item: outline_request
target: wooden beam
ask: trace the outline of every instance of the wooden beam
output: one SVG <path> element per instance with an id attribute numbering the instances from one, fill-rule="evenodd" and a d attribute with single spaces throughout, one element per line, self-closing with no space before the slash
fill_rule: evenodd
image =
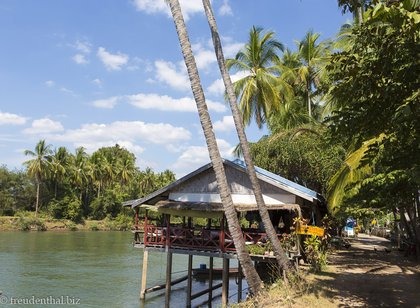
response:
<path id="1" fill-rule="evenodd" d="M 211 289 L 206 289 L 204 290 L 203 290 L 191 296 L 191 298 L 192 300 L 197 298 L 209 292 L 210 290 Z M 223 283 L 220 283 L 212 287 L 211 291 L 212 291 L 216 289 L 222 287 Z"/>
<path id="2" fill-rule="evenodd" d="M 165 288 L 166 288 L 166 284 L 167 283 L 151 287 L 146 289 L 145 292 L 145 293 L 149 293 L 161 290 Z M 188 279 L 188 276 L 184 276 L 174 280 L 170 283 L 171 285 L 172 286 L 182 282 Z"/>
<path id="3" fill-rule="evenodd" d="M 222 282 L 222 307 L 227 307 L 228 303 L 229 291 L 229 259 L 225 258 L 223 258 L 223 263 Z"/>
<path id="4" fill-rule="evenodd" d="M 167 252 L 167 258 L 166 277 L 166 284 L 165 289 L 166 287 L 165 298 L 165 308 L 170 308 L 170 304 L 171 286 L 171 282 L 172 262 L 172 252 Z"/>
<path id="5" fill-rule="evenodd" d="M 209 264 L 209 286 L 208 303 L 208 307 L 211 308 L 212 306 L 213 292 L 213 273 L 214 261 L 213 257 L 210 257 Z"/>
<path id="6" fill-rule="evenodd" d="M 242 300 L 242 270 L 239 260 L 238 262 L 238 296 L 237 300 L 239 304 Z"/>
<path id="7" fill-rule="evenodd" d="M 193 255 L 191 254 L 189 255 L 188 256 L 188 271 L 187 294 L 187 300 L 186 307 L 189 308 L 191 307 L 191 303 L 192 299 L 191 300 L 192 290 L 192 271 Z"/>
<path id="8" fill-rule="evenodd" d="M 148 258 L 148 252 L 145 248 L 144 251 L 143 255 L 142 272 L 141 286 L 140 295 L 140 299 L 144 300 L 145 299 L 147 278 L 147 274 Z"/>

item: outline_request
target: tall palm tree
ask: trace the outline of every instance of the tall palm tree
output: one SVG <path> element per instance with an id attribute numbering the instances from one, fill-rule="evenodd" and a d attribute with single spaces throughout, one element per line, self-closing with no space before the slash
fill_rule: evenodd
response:
<path id="1" fill-rule="evenodd" d="M 215 173 L 220 195 L 229 229 L 232 236 L 239 260 L 243 268 L 244 274 L 251 290 L 255 293 L 259 293 L 262 288 L 262 283 L 254 267 L 251 259 L 247 251 L 236 211 L 234 207 L 221 156 L 218 148 L 206 102 L 194 56 L 193 55 L 186 27 L 178 0 L 170 0 L 168 1 L 175 25 L 188 73 L 194 98 L 196 103 L 201 124 L 209 152 L 210 159 Z"/>
<path id="2" fill-rule="evenodd" d="M 225 86 L 227 95 L 232 112 L 243 155 L 255 197 L 258 209 L 268 237 L 272 244 L 279 267 L 288 270 L 288 260 L 277 236 L 264 201 L 254 165 L 251 157 L 250 150 L 245 131 L 240 111 L 237 105 L 236 98 L 233 85 L 229 75 L 224 56 L 215 18 L 209 0 L 203 0 L 203 4 L 210 28 L 212 36 L 216 56 L 222 76 Z"/>
<path id="3" fill-rule="evenodd" d="M 82 203 L 83 197 L 83 191 L 86 186 L 88 182 L 90 171 L 89 173 L 88 159 L 88 155 L 86 152 L 84 147 L 78 147 L 72 161 L 72 179 L 75 184 L 79 190 L 79 199 Z"/>
<path id="4" fill-rule="evenodd" d="M 29 176 L 35 179 L 36 187 L 36 195 L 35 214 L 37 217 L 39 207 L 40 191 L 40 186 L 45 176 L 49 170 L 50 162 L 49 162 L 51 153 L 52 155 L 51 145 L 46 144 L 45 140 L 40 140 L 35 147 L 35 151 L 27 150 L 24 151 L 24 155 L 33 157 L 33 159 L 23 162 L 27 167 L 27 171 Z"/>
<path id="5" fill-rule="evenodd" d="M 67 171 L 69 163 L 69 154 L 66 148 L 64 147 L 59 147 L 59 148 L 55 150 L 53 155 L 51 157 L 51 174 L 54 185 L 54 198 L 57 198 L 57 194 L 58 184 L 61 182 L 65 175 Z"/>
<path id="6" fill-rule="evenodd" d="M 320 85 L 323 75 L 325 66 L 327 62 L 330 51 L 330 44 L 326 41 L 317 42 L 320 36 L 320 34 L 308 31 L 305 36 L 301 41 L 297 42 L 299 58 L 301 61 L 301 65 L 295 69 L 298 78 L 305 86 L 307 108 L 309 117 L 313 117 L 313 111 L 312 113 L 313 105 L 312 99 L 313 93 L 313 89 Z"/>
<path id="7" fill-rule="evenodd" d="M 234 83 L 234 90 L 236 95 L 239 99 L 239 103 L 243 116 L 243 121 L 245 125 L 249 124 L 252 117 L 254 117 L 259 128 L 263 128 L 262 127 L 272 110 L 276 111 L 279 110 L 280 102 L 285 98 L 293 94 L 289 85 L 278 78 L 278 72 L 276 64 L 279 59 L 278 53 L 284 49 L 282 44 L 274 38 L 274 32 L 270 31 L 264 32 L 262 28 L 256 27 L 252 27 L 249 34 L 249 40 L 242 50 L 237 53 L 234 59 L 228 59 L 226 62 L 228 69 L 240 72 L 245 72 L 247 75 Z"/>

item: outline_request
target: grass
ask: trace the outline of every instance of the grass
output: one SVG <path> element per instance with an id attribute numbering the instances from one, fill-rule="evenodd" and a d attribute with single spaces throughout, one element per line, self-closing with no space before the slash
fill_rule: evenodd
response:
<path id="1" fill-rule="evenodd" d="M 231 305 L 231 307 L 242 308 L 255 308 L 262 307 L 267 308 L 290 307 L 296 308 L 301 307 L 328 308 L 337 307 L 337 304 L 331 299 L 331 295 L 323 286 L 319 286 L 317 282 L 319 277 L 323 273 L 317 274 L 310 273 L 309 268 L 301 267 L 299 273 L 289 276 L 287 284 L 283 279 L 278 279 L 272 284 L 266 285 L 265 289 L 261 294 L 242 303 Z"/>

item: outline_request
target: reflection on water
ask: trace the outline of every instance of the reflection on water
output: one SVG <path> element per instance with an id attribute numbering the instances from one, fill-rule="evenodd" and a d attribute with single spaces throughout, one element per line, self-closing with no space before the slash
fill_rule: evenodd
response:
<path id="1" fill-rule="evenodd" d="M 65 296 L 80 298 L 80 302 L 83 307 L 137 307 L 142 306 L 139 296 L 143 250 L 131 247 L 132 234 L 128 232 L 0 232 L 0 291 L 9 298 L 45 298 L 49 297 L 58 298 Z M 166 254 L 150 252 L 149 259 L 147 283 L 148 287 L 165 282 L 166 261 Z M 186 302 L 186 281 L 172 287 L 171 300 L 171 307 L 184 307 Z M 187 256 L 174 254 L 173 261 L 172 280 L 186 275 L 188 260 Z M 160 307 L 164 302 L 164 290 L 146 295 L 145 307 Z M 208 287 L 207 281 L 193 281 L 193 294 Z M 237 287 L 235 281 L 231 279 L 230 288 L 230 302 L 236 300 Z M 194 256 L 193 268 L 203 263 L 208 264 L 208 258 L 204 257 Z M 203 303 L 206 299 L 206 295 L 193 301 L 193 306 Z M 215 259 L 215 267 L 222 267 L 221 259 Z M 236 261 L 231 261 L 231 266 L 236 268 Z M 214 303 L 221 303 L 218 297 Z M 213 293 L 220 294 L 220 289 Z"/>

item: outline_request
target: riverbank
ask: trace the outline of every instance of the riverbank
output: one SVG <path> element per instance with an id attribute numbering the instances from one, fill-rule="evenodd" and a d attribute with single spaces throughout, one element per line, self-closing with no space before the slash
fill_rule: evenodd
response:
<path id="1" fill-rule="evenodd" d="M 351 245 L 350 249 L 338 250 L 330 254 L 327 269 L 321 273 L 317 274 L 308 273 L 308 268 L 304 266 L 300 269 L 305 273 L 306 281 L 298 284 L 293 289 L 285 287 L 280 283 L 272 285 L 266 294 L 257 300 L 248 301 L 239 305 L 239 307 L 264 307 L 268 308 L 281 307 L 320 307 L 324 308 L 343 307 L 420 307 L 420 298 L 417 293 L 420 286 L 420 265 L 414 261 L 404 256 L 402 252 L 395 250 L 391 250 L 390 242 L 383 238 L 361 234 L 358 239 L 350 239 Z"/>
<path id="2" fill-rule="evenodd" d="M 129 230 L 132 224 L 129 217 L 125 219 L 116 219 L 112 220 L 107 218 L 102 220 L 83 220 L 82 222 L 76 223 L 70 220 L 64 219 L 56 219 L 49 217 L 41 216 L 36 218 L 32 215 L 26 216 L 0 216 L 0 232 L 3 231 L 122 231 Z"/>

